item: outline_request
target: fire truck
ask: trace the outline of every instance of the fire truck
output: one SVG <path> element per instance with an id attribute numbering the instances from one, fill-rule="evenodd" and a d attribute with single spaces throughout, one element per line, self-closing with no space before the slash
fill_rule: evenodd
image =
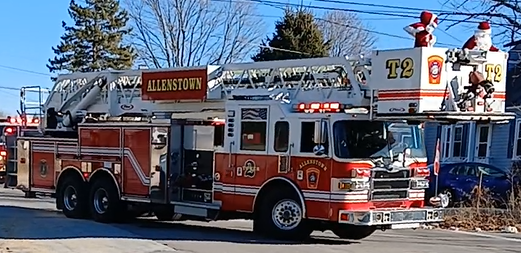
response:
<path id="1" fill-rule="evenodd" d="M 0 119 L 0 130 L 2 143 L 0 146 L 0 163 L 2 163 L 0 170 L 0 181 L 4 184 L 4 188 L 16 186 L 17 182 L 16 183 L 17 172 L 16 170 L 18 161 L 16 157 L 17 139 L 21 134 L 28 135 L 40 135 L 38 130 L 39 122 L 39 115 L 34 115 L 30 116 L 24 115 L 18 116 L 8 116 L 4 119 Z"/>
<path id="2" fill-rule="evenodd" d="M 48 93 L 46 89 L 38 86 L 25 86 L 20 89 L 20 111 L 17 111 L 17 116 L 10 116 L 0 119 L 0 137 L 1 141 L 0 150 L 0 161 L 3 165 L 3 166 L 0 172 L 0 178 L 5 188 L 17 186 L 17 165 L 18 161 L 17 156 L 17 138 L 24 136 L 41 136 L 39 129 L 40 119 L 42 115 L 42 107 L 44 96 Z M 37 97 L 31 96 L 36 99 L 32 101 L 28 101 L 27 94 L 36 93 Z M 26 195 L 35 195 L 31 192 L 27 192 Z"/>
<path id="3" fill-rule="evenodd" d="M 145 69 L 60 75 L 43 106 L 43 117 L 40 123 L 41 136 L 17 138 L 17 187 L 26 192 L 53 194 L 57 206 L 69 218 L 90 218 L 99 222 L 117 222 L 132 210 L 150 210 L 161 220 L 201 220 L 252 219 L 255 232 L 279 238 L 294 239 L 308 237 L 313 230 L 331 230 L 341 238 L 363 239 L 378 229 L 418 228 L 420 224 L 442 221 L 447 198 L 442 195 L 424 201 L 429 173 L 421 126 L 423 122 L 434 121 L 450 124 L 462 121 L 491 122 L 499 123 L 515 118 L 505 111 L 505 83 L 507 54 L 503 52 L 488 52 L 441 48 L 411 48 L 407 49 L 373 51 L 371 58 L 330 57 L 217 65 L 168 69 Z M 483 72 L 487 80 L 478 84 L 469 82 L 469 73 Z"/>

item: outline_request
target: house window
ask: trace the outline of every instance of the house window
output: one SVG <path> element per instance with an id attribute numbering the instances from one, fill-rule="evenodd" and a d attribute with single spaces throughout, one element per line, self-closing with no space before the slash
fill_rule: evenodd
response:
<path id="1" fill-rule="evenodd" d="M 466 131 L 464 125 L 449 125 L 447 126 L 442 126 L 441 144 L 442 146 L 442 158 L 446 159 L 449 158 L 454 158 L 461 159 L 462 157 L 466 157 L 467 149 L 468 131 Z"/>
<path id="2" fill-rule="evenodd" d="M 443 157 L 446 158 L 450 157 L 450 152 L 451 134 L 451 129 L 450 127 L 446 127 L 445 130 L 446 130 L 445 135 L 444 149 L 443 154 L 444 154 Z"/>
<path id="3" fill-rule="evenodd" d="M 477 144 L 477 157 L 478 157 L 482 158 L 487 157 L 488 151 L 488 147 L 489 137 L 490 127 L 488 126 L 479 126 L 479 130 Z"/>
<path id="4" fill-rule="evenodd" d="M 463 154 L 463 130 L 463 126 L 459 125 L 461 126 L 455 126 L 454 129 L 453 148 L 452 156 L 455 157 L 461 157 Z"/>

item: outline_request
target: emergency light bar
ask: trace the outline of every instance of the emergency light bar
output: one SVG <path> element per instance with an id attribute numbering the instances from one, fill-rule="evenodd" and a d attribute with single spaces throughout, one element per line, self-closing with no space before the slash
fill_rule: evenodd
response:
<path id="1" fill-rule="evenodd" d="M 315 102 L 307 104 L 305 103 L 301 103 L 293 107 L 297 111 L 309 113 L 313 113 L 317 112 L 321 113 L 328 112 L 339 112 L 346 108 L 347 108 L 347 106 L 339 103 L 337 102 L 328 102 L 322 103 Z"/>
<path id="2" fill-rule="evenodd" d="M 15 118 L 8 116 L 7 119 L 10 124 L 21 124 L 23 123 L 23 119 L 21 118 Z M 39 124 L 39 118 L 35 117 L 29 120 L 28 119 L 27 125 L 35 125 Z"/>

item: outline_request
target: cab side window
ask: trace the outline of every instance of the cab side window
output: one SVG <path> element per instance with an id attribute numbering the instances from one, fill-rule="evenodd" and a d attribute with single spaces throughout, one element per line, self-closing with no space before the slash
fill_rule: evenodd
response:
<path id="1" fill-rule="evenodd" d="M 318 144 L 314 143 L 315 122 L 302 122 L 301 125 L 301 131 L 300 148 L 300 152 L 305 153 L 313 153 L 313 151 L 314 147 Z M 323 144 L 325 148 L 326 154 L 328 153 L 329 142 L 328 139 L 328 134 L 326 134 L 326 143 Z"/>
<path id="2" fill-rule="evenodd" d="M 279 121 L 275 123 L 275 131 L 274 136 L 275 134 L 274 143 L 274 150 L 277 152 L 286 152 L 288 151 L 289 143 L 289 123 L 285 121 Z"/>
<path id="3" fill-rule="evenodd" d="M 241 111 L 241 132 L 240 149 L 248 151 L 266 151 L 266 144 L 267 122 L 267 108 L 242 108 Z"/>
<path id="4" fill-rule="evenodd" d="M 224 146 L 225 126 L 224 124 L 216 124 L 214 127 L 214 146 L 218 147 L 222 147 Z"/>

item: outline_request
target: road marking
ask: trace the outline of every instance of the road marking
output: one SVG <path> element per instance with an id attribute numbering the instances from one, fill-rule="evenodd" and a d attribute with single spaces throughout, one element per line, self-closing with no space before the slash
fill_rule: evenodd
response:
<path id="1" fill-rule="evenodd" d="M 491 234 L 480 233 L 476 232 L 458 231 L 454 231 L 448 230 L 455 233 L 459 233 L 464 234 L 477 236 L 490 238 L 503 240 L 508 241 L 517 242 L 521 243 L 521 239 L 505 237 Z"/>

